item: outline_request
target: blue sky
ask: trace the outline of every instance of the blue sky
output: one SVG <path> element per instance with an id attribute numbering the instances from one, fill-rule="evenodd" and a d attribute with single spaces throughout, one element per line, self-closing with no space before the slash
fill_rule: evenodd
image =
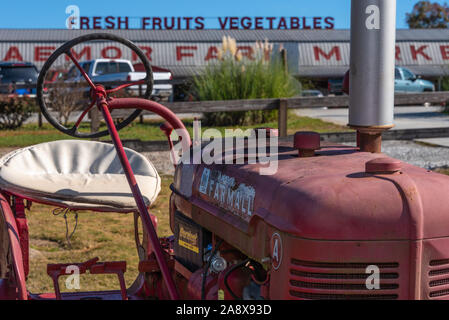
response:
<path id="1" fill-rule="evenodd" d="M 307 17 L 320 16 L 324 17 L 328 16 L 335 17 L 335 28 L 349 28 L 350 20 L 350 0 L 206 0 L 125 0 L 112 0 L 108 1 L 102 0 L 31 0 L 11 1 L 3 0 L 0 15 L 0 28 L 65 28 L 65 21 L 67 17 L 64 9 L 69 5 L 77 5 L 80 9 L 81 16 L 91 17 L 96 16 L 127 16 L 131 17 L 156 16 L 165 17 L 180 16 L 184 17 L 189 16 L 217 17 L 236 16 L 240 17 L 247 16 L 253 17 L 258 16 L 288 17 L 292 16 Z M 398 28 L 407 28 L 405 21 L 405 13 L 411 11 L 412 7 L 419 0 L 397 0 L 398 8 Z M 213 25 L 215 19 L 205 20 L 209 27 Z M 436 2 L 445 3 L 441 0 Z"/>

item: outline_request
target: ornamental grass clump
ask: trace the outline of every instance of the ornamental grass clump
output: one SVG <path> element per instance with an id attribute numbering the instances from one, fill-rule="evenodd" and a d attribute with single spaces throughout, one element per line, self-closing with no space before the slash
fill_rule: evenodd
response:
<path id="1" fill-rule="evenodd" d="M 197 98 L 202 101 L 219 100 L 285 98 L 300 94 L 300 83 L 288 73 L 281 60 L 279 54 L 275 55 L 273 51 L 273 44 L 266 42 L 256 42 L 253 46 L 240 50 L 235 39 L 225 36 L 222 42 L 222 46 L 218 51 L 215 61 L 209 63 L 201 73 L 194 78 L 194 91 Z M 229 125 L 247 125 L 258 124 L 273 121 L 277 116 L 276 110 L 268 111 L 255 111 L 205 113 L 203 120 L 206 125 L 224 126 Z"/>

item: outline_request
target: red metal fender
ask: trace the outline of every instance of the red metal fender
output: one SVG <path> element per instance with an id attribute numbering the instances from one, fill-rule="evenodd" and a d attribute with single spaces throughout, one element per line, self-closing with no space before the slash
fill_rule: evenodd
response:
<path id="1" fill-rule="evenodd" d="M 27 279 L 29 272 L 29 233 L 27 219 L 25 214 L 25 210 L 24 199 L 19 197 L 15 197 L 14 204 L 15 220 L 17 225 L 21 249 L 22 251 L 24 271 L 25 273 L 25 279 Z"/>
<path id="2" fill-rule="evenodd" d="M 6 199 L 3 194 L 0 194 L 0 202 L 1 210 L 4 216 L 8 229 L 9 237 L 11 245 L 13 262 L 13 266 L 16 278 L 17 292 L 17 299 L 22 300 L 27 300 L 26 278 L 25 273 L 23 261 L 23 255 L 20 243 L 19 234 L 19 230 L 13 213 L 10 207 L 9 203 Z"/>
<path id="3" fill-rule="evenodd" d="M 187 287 L 188 299 L 195 300 L 201 300 L 202 286 L 203 275 L 204 271 L 203 269 L 199 269 L 191 275 Z M 217 275 L 212 273 L 212 274 L 207 275 L 204 287 L 205 295 L 206 300 L 218 300 L 218 279 Z"/>
<path id="4" fill-rule="evenodd" d="M 231 265 L 225 270 L 219 274 L 218 282 L 219 284 L 219 289 L 223 291 L 223 295 L 222 299 L 227 300 L 235 300 L 242 299 L 243 295 L 243 291 L 246 286 L 249 285 L 251 278 L 251 274 L 247 268 L 242 267 L 232 270 L 233 266 Z M 224 278 L 228 275 L 226 279 Z"/>

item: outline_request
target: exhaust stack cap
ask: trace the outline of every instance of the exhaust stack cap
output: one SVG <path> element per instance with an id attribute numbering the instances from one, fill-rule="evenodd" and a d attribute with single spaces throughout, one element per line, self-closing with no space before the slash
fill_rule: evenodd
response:
<path id="1" fill-rule="evenodd" d="M 366 161 L 365 168 L 366 173 L 377 174 L 383 173 L 386 174 L 392 174 L 400 171 L 401 169 L 401 161 L 395 159 L 383 157 L 382 158 L 378 158 L 367 162 Z"/>
<path id="2" fill-rule="evenodd" d="M 299 150 L 299 157 L 313 157 L 315 154 L 315 150 L 320 149 L 320 134 L 315 132 L 297 132 L 294 136 L 294 148 Z"/>

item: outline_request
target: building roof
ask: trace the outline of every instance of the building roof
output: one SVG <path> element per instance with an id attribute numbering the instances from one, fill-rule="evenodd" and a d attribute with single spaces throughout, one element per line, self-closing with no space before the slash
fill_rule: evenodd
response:
<path id="1" fill-rule="evenodd" d="M 0 29 L 0 42 L 25 42 L 29 41 L 36 42 L 64 42 L 82 35 L 96 32 L 113 33 L 136 42 L 143 41 L 166 42 L 180 42 L 184 41 L 207 42 L 214 42 L 221 41 L 222 37 L 226 35 L 233 37 L 238 41 L 246 41 L 267 40 L 273 42 L 325 42 L 329 41 L 336 42 L 347 42 L 351 39 L 349 30 L 338 29 L 336 30 L 214 30 L 139 30 L 135 29 L 129 30 L 79 30 L 57 29 Z M 405 29 L 397 30 L 397 41 L 448 41 L 449 37 L 449 29 L 417 29 L 413 30 Z"/>

